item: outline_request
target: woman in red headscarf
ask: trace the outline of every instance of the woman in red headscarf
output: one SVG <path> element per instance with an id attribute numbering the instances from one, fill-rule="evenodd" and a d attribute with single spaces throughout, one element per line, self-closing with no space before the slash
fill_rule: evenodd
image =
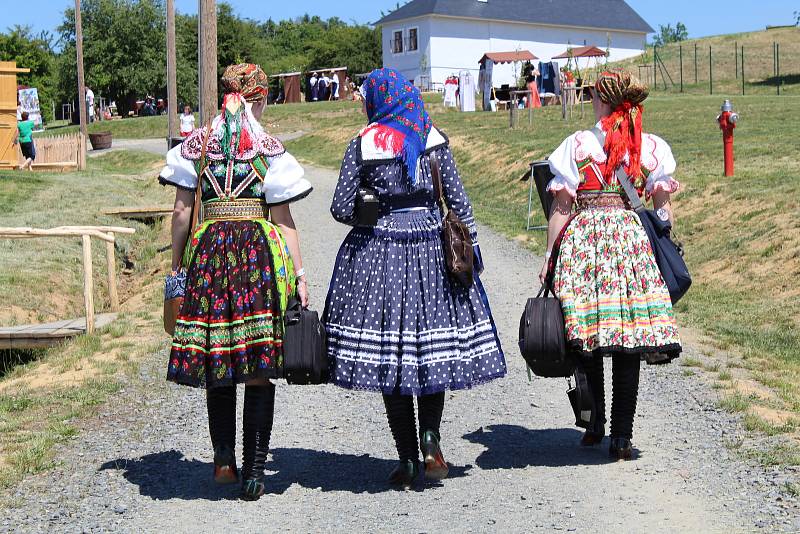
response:
<path id="1" fill-rule="evenodd" d="M 308 298 L 297 233 L 289 205 L 312 192 L 302 168 L 277 139 L 266 133 L 258 121 L 266 103 L 268 77 L 258 65 L 243 64 L 227 67 L 222 82 L 225 93 L 222 112 L 210 124 L 192 132 L 181 145 L 170 150 L 159 181 L 177 188 L 172 224 L 172 274 L 167 278 L 165 298 L 185 297 L 178 316 L 168 364 L 168 381 L 207 390 L 209 428 L 214 454 L 214 479 L 219 483 L 236 483 L 239 479 L 235 459 L 236 409 L 236 384 L 245 384 L 243 422 L 242 498 L 255 501 L 264 493 L 263 478 L 273 420 L 275 388 L 270 379 L 281 377 L 283 320 L 288 298 L 296 293 L 306 307 Z M 192 208 L 197 194 L 202 202 L 204 221 L 194 229 L 190 228 Z"/>
<path id="2" fill-rule="evenodd" d="M 681 346 L 668 290 L 658 268 L 647 235 L 636 214 L 631 208 L 615 172 L 622 167 L 639 194 L 652 199 L 660 217 L 673 220 L 669 196 L 680 186 L 673 178 L 676 164 L 669 146 L 662 138 L 642 132 L 643 103 L 649 90 L 628 72 L 616 70 L 601 74 L 592 92 L 594 110 L 598 122 L 593 130 L 577 132 L 566 139 L 548 159 L 554 176 L 547 188 L 555 197 L 549 223 L 546 260 L 540 276 L 541 282 L 551 281 L 564 311 L 568 344 L 586 370 L 597 408 L 596 426 L 585 433 L 581 443 L 586 446 L 599 444 L 605 435 L 605 403 L 603 381 L 603 356 L 611 356 L 613 366 L 613 400 L 611 412 L 610 453 L 615 459 L 630 459 L 632 455 L 632 429 L 638 393 L 640 358 L 652 363 L 667 363 L 680 354 Z"/>

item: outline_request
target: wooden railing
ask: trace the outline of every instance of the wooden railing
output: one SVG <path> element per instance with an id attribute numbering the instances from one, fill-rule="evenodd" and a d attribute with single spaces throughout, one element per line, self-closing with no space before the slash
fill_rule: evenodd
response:
<path id="1" fill-rule="evenodd" d="M 94 332 L 95 314 L 93 294 L 94 290 L 91 242 L 92 237 L 102 240 L 106 245 L 106 256 L 108 276 L 108 288 L 111 311 L 118 312 L 120 307 L 116 276 L 115 243 L 115 234 L 134 234 L 136 229 L 124 227 L 98 226 L 63 226 L 51 229 L 37 229 L 28 227 L 12 228 L 0 227 L 0 240 L 5 238 L 12 239 L 53 237 L 82 237 L 83 254 L 84 303 L 86 315 L 86 331 L 88 335 Z"/>
<path id="2" fill-rule="evenodd" d="M 70 169 L 79 167 L 81 151 L 81 135 L 77 133 L 47 137 L 35 137 L 34 142 L 36 157 L 33 167 L 45 169 Z M 21 165 L 25 161 L 20 150 L 18 149 L 18 158 Z"/>

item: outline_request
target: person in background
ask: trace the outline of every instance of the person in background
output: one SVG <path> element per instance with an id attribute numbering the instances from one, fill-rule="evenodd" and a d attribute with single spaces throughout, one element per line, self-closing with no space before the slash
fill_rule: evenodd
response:
<path id="1" fill-rule="evenodd" d="M 221 113 L 208 125 L 197 129 L 180 144 L 169 151 L 159 181 L 177 187 L 172 223 L 172 272 L 165 282 L 165 298 L 179 296 L 182 284 L 184 293 L 169 357 L 167 379 L 176 383 L 205 389 L 210 437 L 214 454 L 214 480 L 223 484 L 242 482 L 241 499 L 256 500 L 265 493 L 264 475 L 274 415 L 275 385 L 269 380 L 283 376 L 283 324 L 288 298 L 296 294 L 304 307 L 308 305 L 308 293 L 295 223 L 289 205 L 307 196 L 313 190 L 297 160 L 288 153 L 280 141 L 266 133 L 258 121 L 266 105 L 269 78 L 258 65 L 242 64 L 228 67 L 222 78 L 224 95 Z M 245 384 L 243 415 L 243 460 L 240 478 L 235 460 L 237 384 Z M 204 222 L 188 237 L 199 177 Z M 175 424 L 197 428 L 198 421 L 180 421 Z"/>
<path id="2" fill-rule="evenodd" d="M 331 86 L 331 100 L 339 100 L 339 86 L 340 82 L 337 71 L 332 71 Z"/>
<path id="3" fill-rule="evenodd" d="M 185 104 L 183 113 L 180 117 L 180 135 L 183 137 L 187 137 L 195 128 L 195 118 L 191 106 Z"/>
<path id="4" fill-rule="evenodd" d="M 311 95 L 312 101 L 319 101 L 319 88 L 318 81 L 319 83 L 318 73 L 314 72 L 309 80 L 310 91 Z"/>
<path id="5" fill-rule="evenodd" d="M 318 83 L 319 87 L 319 98 L 321 101 L 325 101 L 329 100 L 330 80 L 327 73 L 323 73 Z"/>
<path id="6" fill-rule="evenodd" d="M 95 122 L 95 111 L 94 107 L 95 101 L 95 96 L 93 91 L 87 86 L 86 89 L 86 103 L 87 107 L 88 119 L 89 123 Z"/>
<path id="7" fill-rule="evenodd" d="M 667 363 L 680 355 L 681 344 L 669 292 L 657 265 L 649 239 L 637 215 L 632 209 L 616 174 L 621 168 L 639 194 L 652 198 L 659 217 L 666 221 L 674 219 L 669 196 L 680 187 L 673 176 L 677 166 L 669 145 L 662 138 L 642 132 L 643 104 L 649 89 L 627 71 L 615 69 L 601 74 L 590 93 L 597 122 L 593 130 L 578 132 L 568 137 L 548 159 L 554 177 L 547 188 L 555 197 L 548 227 L 545 263 L 539 276 L 542 283 L 550 283 L 563 308 L 568 346 L 586 371 L 597 411 L 596 427 L 586 431 L 581 441 L 582 446 L 600 445 L 605 434 L 604 357 L 611 357 L 613 379 L 609 454 L 616 460 L 630 460 L 633 454 L 631 441 L 638 394 L 641 358 L 652 364 Z"/>
<path id="8" fill-rule="evenodd" d="M 380 201 L 380 218 L 374 226 L 353 228 L 339 249 L 324 313 L 332 380 L 338 386 L 349 389 L 373 391 L 382 394 L 389 425 L 400 460 L 389 477 L 390 484 L 409 488 L 420 472 L 420 449 L 422 453 L 425 478 L 437 480 L 448 476 L 449 469 L 440 447 L 440 425 L 447 391 L 467 389 L 506 375 L 506 365 L 487 299 L 478 275 L 482 267 L 472 206 L 460 179 L 447 137 L 433 126 L 418 90 L 395 69 L 373 70 L 363 85 L 364 108 L 369 124 L 352 140 L 346 151 L 331 207 L 333 217 L 344 224 L 357 225 L 356 197 L 361 187 L 374 189 Z M 475 252 L 475 273 L 468 286 L 454 279 L 447 270 L 442 237 L 442 213 L 438 205 L 432 170 L 434 154 L 438 160 L 442 192 L 447 204 L 469 229 Z M 415 417 L 414 397 L 418 404 L 419 434 Z"/>
<path id="9" fill-rule="evenodd" d="M 538 77 L 541 75 L 538 69 L 532 67 L 526 79 L 527 88 L 530 92 L 527 98 L 527 107 L 533 109 L 542 107 L 540 96 L 538 89 Z"/>
<path id="10" fill-rule="evenodd" d="M 34 122 L 29 119 L 29 113 L 24 110 L 21 114 L 21 119 L 18 123 L 13 142 L 14 145 L 19 144 L 22 153 L 25 160 L 23 164 L 18 167 L 22 170 L 26 169 L 32 172 L 32 165 L 35 158 L 35 148 L 32 136 L 34 126 Z"/>

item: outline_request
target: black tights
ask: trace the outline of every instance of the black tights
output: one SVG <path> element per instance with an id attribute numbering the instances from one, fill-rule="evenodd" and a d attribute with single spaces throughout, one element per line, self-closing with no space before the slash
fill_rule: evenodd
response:
<path id="1" fill-rule="evenodd" d="M 243 451 L 242 474 L 244 480 L 257 479 L 263 476 L 266 462 L 273 423 L 275 388 L 271 383 L 267 385 L 245 385 L 243 420 Z M 236 386 L 224 386 L 207 389 L 207 401 L 210 435 L 216 458 L 223 461 L 234 456 L 236 428 Z"/>
<path id="2" fill-rule="evenodd" d="M 612 359 L 612 380 L 611 437 L 632 439 L 633 425 L 637 402 L 639 382 L 640 360 L 638 355 L 613 354 Z M 599 356 L 592 356 L 585 364 L 585 368 L 595 401 L 597 416 L 596 430 L 606 423 L 605 405 L 603 358 Z"/>
<path id="3" fill-rule="evenodd" d="M 384 394 L 383 398 L 390 428 L 393 435 L 400 460 L 419 460 L 419 441 L 424 433 L 429 430 L 434 432 L 437 438 L 441 437 L 439 431 L 444 404 L 445 392 L 429 395 L 418 396 L 419 420 L 419 436 L 417 432 L 414 410 L 413 396 L 395 394 L 391 395 Z"/>

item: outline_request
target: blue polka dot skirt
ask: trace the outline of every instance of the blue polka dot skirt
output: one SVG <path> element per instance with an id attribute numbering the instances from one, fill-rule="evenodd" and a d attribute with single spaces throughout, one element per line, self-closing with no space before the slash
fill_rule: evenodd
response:
<path id="1" fill-rule="evenodd" d="M 485 294 L 478 281 L 466 289 L 447 274 L 440 233 L 441 217 L 435 209 L 388 214 L 373 228 L 354 228 L 340 248 L 328 296 L 324 318 L 329 339 L 329 352 L 332 380 L 343 388 L 376 391 L 388 394 L 421 395 L 468 388 L 506 375 L 506 366 Z"/>

